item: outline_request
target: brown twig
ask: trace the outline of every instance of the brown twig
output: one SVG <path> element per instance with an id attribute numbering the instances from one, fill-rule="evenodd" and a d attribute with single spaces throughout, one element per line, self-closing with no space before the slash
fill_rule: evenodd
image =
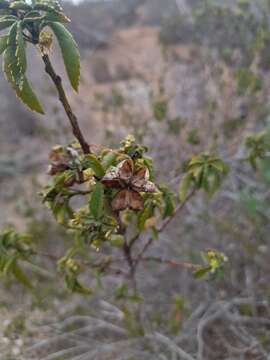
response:
<path id="1" fill-rule="evenodd" d="M 169 217 L 163 221 L 163 222 L 159 228 L 158 231 L 159 233 L 163 231 L 170 223 L 175 217 L 184 207 L 188 201 L 192 198 L 195 193 L 196 189 L 194 188 L 186 197 L 184 201 L 179 204 L 175 209 L 174 213 Z"/>
<path id="2" fill-rule="evenodd" d="M 126 261 L 128 263 L 129 269 L 129 277 L 131 281 L 134 294 L 135 295 L 137 295 L 137 286 L 135 272 L 136 268 L 135 267 L 135 263 L 133 258 L 132 257 L 131 248 L 130 246 L 126 241 L 123 247 L 123 250 Z"/>
<path id="3" fill-rule="evenodd" d="M 141 261 L 146 262 L 151 261 L 156 262 L 174 267 L 179 268 L 183 268 L 196 270 L 196 269 L 200 268 L 200 265 L 192 264 L 194 263 L 184 262 L 180 262 L 173 260 L 160 258 L 158 257 L 152 257 L 148 256 L 150 257 L 145 257 L 141 258 Z"/>
<path id="4" fill-rule="evenodd" d="M 109 269 L 117 275 L 122 275 L 126 277 L 128 274 L 124 271 L 121 269 L 110 266 L 114 263 L 121 261 L 121 259 L 114 259 L 110 258 L 96 263 L 88 261 L 79 261 L 79 265 L 83 268 L 99 269 L 103 272 L 104 272 Z M 57 263 L 61 257 L 56 255 L 44 252 L 35 252 L 34 255 L 35 255 L 47 258 L 51 260 L 52 261 Z"/>
<path id="5" fill-rule="evenodd" d="M 169 217 L 163 221 L 163 222 L 157 230 L 159 234 L 160 233 L 163 232 L 165 229 L 171 222 L 179 212 L 183 209 L 186 204 L 195 193 L 196 189 L 194 188 L 188 195 L 183 202 L 178 205 L 175 210 L 173 214 Z M 144 255 L 153 242 L 155 238 L 151 237 L 147 240 L 141 251 L 134 262 L 136 267 L 138 264 L 142 259 Z M 133 245 L 138 238 L 138 236 L 134 237 L 135 241 L 132 242 Z"/>
<path id="6" fill-rule="evenodd" d="M 61 77 L 57 75 L 52 65 L 49 57 L 48 54 L 42 54 L 42 58 L 45 65 L 45 70 L 47 73 L 51 78 L 54 83 L 58 93 L 60 102 L 61 102 L 66 113 L 71 125 L 73 132 L 74 135 L 80 144 L 83 151 L 86 154 L 90 153 L 90 147 L 83 135 L 79 126 L 78 121 L 76 116 L 73 112 L 68 100 L 66 94 L 62 85 L 62 81 Z"/>

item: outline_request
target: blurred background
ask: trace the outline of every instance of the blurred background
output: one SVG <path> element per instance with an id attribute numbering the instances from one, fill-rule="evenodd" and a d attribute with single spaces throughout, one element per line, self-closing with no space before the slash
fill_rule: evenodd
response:
<path id="1" fill-rule="evenodd" d="M 247 134 L 267 128 L 270 122 L 270 0 L 134 0 L 63 2 L 63 8 L 72 21 L 69 27 L 81 50 L 82 73 L 80 93 L 74 93 L 66 80 L 57 45 L 53 47 L 52 60 L 58 73 L 62 74 L 71 103 L 89 142 L 113 146 L 130 133 L 149 147 L 149 153 L 154 159 L 158 180 L 177 189 L 184 161 L 191 155 L 204 151 L 216 151 L 232 169 L 220 192 L 210 200 L 202 195 L 195 197 L 149 252 L 180 260 L 200 262 L 200 252 L 208 248 L 215 248 L 225 253 L 229 259 L 224 277 L 213 281 L 195 280 L 188 271 L 153 265 L 140 268 L 138 275 L 139 290 L 146 300 L 141 305 L 146 336 L 142 337 L 132 312 L 132 303 L 123 302 L 117 289 L 119 280 L 111 275 L 91 298 L 68 294 L 55 275 L 55 265 L 48 260 L 45 271 L 36 270 L 38 294 L 28 295 L 20 285 L 4 283 L 0 289 L 0 360 L 7 360 L 91 360 L 152 360 L 257 360 L 270 359 L 270 257 L 269 244 L 270 192 L 270 162 L 266 160 L 255 175 L 245 160 L 244 140 Z M 42 205 L 38 194 L 47 179 L 48 150 L 55 144 L 64 144 L 72 138 L 68 122 L 58 102 L 53 84 L 44 72 L 41 61 L 33 49 L 29 61 L 29 76 L 47 112 L 43 117 L 25 110 L 0 73 L 0 226 L 11 224 L 34 235 L 36 242 L 49 251 L 62 255 L 67 237 Z"/>

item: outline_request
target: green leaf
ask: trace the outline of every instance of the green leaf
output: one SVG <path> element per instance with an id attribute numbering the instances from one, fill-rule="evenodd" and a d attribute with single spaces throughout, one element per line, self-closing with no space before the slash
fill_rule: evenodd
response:
<path id="1" fill-rule="evenodd" d="M 199 279 L 205 276 L 210 273 L 211 269 L 211 268 L 209 265 L 208 267 L 204 267 L 200 268 L 197 270 L 193 272 L 193 277 L 197 279 Z"/>
<path id="2" fill-rule="evenodd" d="M 69 274 L 65 276 L 65 284 L 68 290 L 72 291 L 70 292 L 79 293 L 85 295 L 89 295 L 93 293 L 93 290 L 81 284 L 75 275 L 71 274 Z"/>
<path id="3" fill-rule="evenodd" d="M 5 15 L 9 15 L 10 14 L 10 10 L 7 8 L 3 8 L 5 9 L 1 8 L 1 3 L 0 5 L 0 17 L 4 16 Z"/>
<path id="4" fill-rule="evenodd" d="M 18 19 L 14 16 L 8 15 L 9 16 L 5 16 L 0 19 L 0 31 L 9 27 L 15 23 Z"/>
<path id="5" fill-rule="evenodd" d="M 6 63 L 7 67 L 11 74 L 12 79 L 16 86 L 17 86 L 21 89 L 23 85 L 23 75 L 22 70 L 18 64 L 17 55 L 16 57 L 17 47 L 17 40 L 18 26 L 18 22 L 14 23 L 10 29 L 9 34 L 8 43 L 8 47 L 4 55 L 4 60 L 6 59 L 6 55 L 9 54 L 9 57 L 7 62 Z"/>
<path id="6" fill-rule="evenodd" d="M 56 220 L 59 224 L 64 225 L 66 224 L 69 219 L 70 221 L 70 219 L 73 214 L 73 213 L 69 205 L 69 204 L 68 200 L 66 200 L 63 202 L 56 201 L 52 206 L 52 210 Z"/>
<path id="7" fill-rule="evenodd" d="M 210 165 L 215 168 L 218 172 L 222 173 L 226 172 L 226 167 L 222 160 L 220 159 L 213 159 L 215 160 L 211 160 Z"/>
<path id="8" fill-rule="evenodd" d="M 50 26 L 58 40 L 61 49 L 64 62 L 69 79 L 72 86 L 75 91 L 78 91 L 80 75 L 80 57 L 77 45 L 73 37 L 65 27 L 61 23 L 50 22 L 48 25 Z"/>
<path id="9" fill-rule="evenodd" d="M 142 231 L 144 229 L 146 221 L 153 215 L 153 204 L 151 203 L 147 203 L 144 208 L 144 209 L 139 212 L 138 216 L 137 225 L 139 230 Z"/>
<path id="10" fill-rule="evenodd" d="M 21 75 L 25 74 L 27 67 L 27 63 L 25 49 L 25 43 L 23 37 L 22 29 L 22 25 L 21 22 L 18 22 L 17 25 L 16 45 L 16 53 L 15 53 L 17 61 L 17 64 L 20 70 Z"/>
<path id="11" fill-rule="evenodd" d="M 37 11 L 31 11 L 27 13 L 22 21 L 24 23 L 32 22 L 40 20 L 40 21 L 43 20 L 44 16 L 40 16 L 42 15 Z"/>
<path id="12" fill-rule="evenodd" d="M 14 23 L 11 28 L 9 32 L 8 42 L 8 46 L 4 53 L 3 70 L 5 74 L 7 81 L 10 82 L 17 95 L 25 105 L 29 107 L 30 109 L 39 113 L 43 114 L 44 112 L 40 103 L 33 91 L 30 85 L 23 72 L 26 68 L 26 60 L 24 50 L 24 44 L 20 34 L 18 36 L 18 32 L 21 32 L 21 23 Z M 20 64 L 18 61 L 19 58 Z"/>
<path id="13" fill-rule="evenodd" d="M 180 202 L 183 202 L 186 198 L 188 191 L 192 183 L 193 178 L 192 174 L 188 173 L 189 174 L 184 175 L 180 183 L 179 190 L 179 198 Z"/>
<path id="14" fill-rule="evenodd" d="M 13 9 L 20 10 L 28 11 L 32 9 L 32 7 L 23 1 L 15 1 L 11 3 L 9 7 Z"/>
<path id="15" fill-rule="evenodd" d="M 98 178 L 102 178 L 105 174 L 105 172 L 101 163 L 94 155 L 88 154 L 90 155 L 86 155 L 84 161 L 84 167 L 89 168 L 91 168 L 95 173 L 95 174 Z"/>
<path id="16" fill-rule="evenodd" d="M 2 258 L 2 265 L 1 267 L 3 274 L 7 275 L 8 274 L 13 271 L 13 268 L 16 262 L 16 255 L 12 256 L 10 256 L 7 258 L 6 259 Z"/>
<path id="17" fill-rule="evenodd" d="M 122 247 L 124 244 L 125 243 L 125 239 L 123 235 L 120 235 L 115 234 L 111 235 L 111 236 L 109 240 L 110 244 L 114 247 Z"/>
<path id="18" fill-rule="evenodd" d="M 22 84 L 23 83 L 21 88 L 18 86 L 14 80 L 13 75 L 9 66 L 9 65 L 13 60 L 14 62 L 14 51 L 13 47 L 9 46 L 8 47 L 4 53 L 3 69 L 7 80 L 12 86 L 17 95 L 24 104 L 32 110 L 37 112 L 41 114 L 45 114 L 44 113 L 43 109 L 38 99 L 32 89 L 26 77 L 24 76 L 22 80 Z"/>
<path id="19" fill-rule="evenodd" d="M 104 189 L 101 183 L 98 182 L 95 186 L 95 187 L 91 195 L 89 206 L 91 213 L 96 220 L 99 220 L 103 213 L 104 205 Z"/>
<path id="20" fill-rule="evenodd" d="M 117 154 L 111 151 L 109 152 L 105 155 L 104 156 L 102 160 L 102 165 L 105 170 L 107 170 L 110 166 L 114 165 L 117 157 Z"/>
<path id="21" fill-rule="evenodd" d="M 163 217 L 163 218 L 170 217 L 174 212 L 175 207 L 174 204 L 174 200 L 173 193 L 165 186 L 163 186 L 161 187 L 164 204 Z"/>
<path id="22" fill-rule="evenodd" d="M 19 264 L 15 263 L 12 270 L 13 272 L 13 274 L 19 282 L 20 282 L 26 287 L 30 289 L 33 289 L 33 287 L 30 281 L 18 265 Z"/>
<path id="23" fill-rule="evenodd" d="M 60 4 L 57 0 L 37 0 L 35 3 L 35 7 L 43 6 L 44 8 L 51 9 L 62 12 L 63 10 L 63 9 Z"/>
<path id="24" fill-rule="evenodd" d="M 8 35 L 4 35 L 6 36 L 1 36 L 0 39 L 0 55 L 4 52 L 8 45 Z"/>
<path id="25" fill-rule="evenodd" d="M 54 10 L 49 12 L 48 12 L 44 15 L 43 19 L 48 22 L 52 22 L 69 23 L 70 21 L 70 20 L 66 15 L 61 12 Z"/>

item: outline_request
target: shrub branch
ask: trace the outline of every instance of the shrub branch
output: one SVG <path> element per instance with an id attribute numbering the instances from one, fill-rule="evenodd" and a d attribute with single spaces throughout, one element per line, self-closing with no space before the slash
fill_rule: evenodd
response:
<path id="1" fill-rule="evenodd" d="M 45 65 L 45 69 L 46 73 L 50 76 L 56 88 L 58 93 L 59 99 L 62 104 L 67 116 L 69 119 L 73 132 L 74 135 L 80 144 L 83 151 L 86 154 L 90 153 L 90 147 L 86 140 L 85 139 L 79 126 L 78 121 L 76 116 L 73 112 L 68 100 L 66 94 L 62 85 L 62 80 L 60 76 L 56 74 L 49 57 L 48 54 L 43 54 L 42 57 L 43 61 Z"/>

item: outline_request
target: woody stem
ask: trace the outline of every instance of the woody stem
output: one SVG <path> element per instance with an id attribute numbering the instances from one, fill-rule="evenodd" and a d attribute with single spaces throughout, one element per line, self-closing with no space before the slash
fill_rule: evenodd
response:
<path id="1" fill-rule="evenodd" d="M 70 122 L 74 136 L 75 136 L 81 146 L 82 149 L 85 154 L 90 154 L 90 147 L 83 135 L 79 125 L 78 120 L 72 109 L 62 85 L 62 80 L 60 76 L 56 74 L 49 57 L 48 54 L 42 54 L 42 58 L 45 65 L 45 70 L 52 80 L 56 88 L 58 93 L 59 99 L 63 107 Z"/>

